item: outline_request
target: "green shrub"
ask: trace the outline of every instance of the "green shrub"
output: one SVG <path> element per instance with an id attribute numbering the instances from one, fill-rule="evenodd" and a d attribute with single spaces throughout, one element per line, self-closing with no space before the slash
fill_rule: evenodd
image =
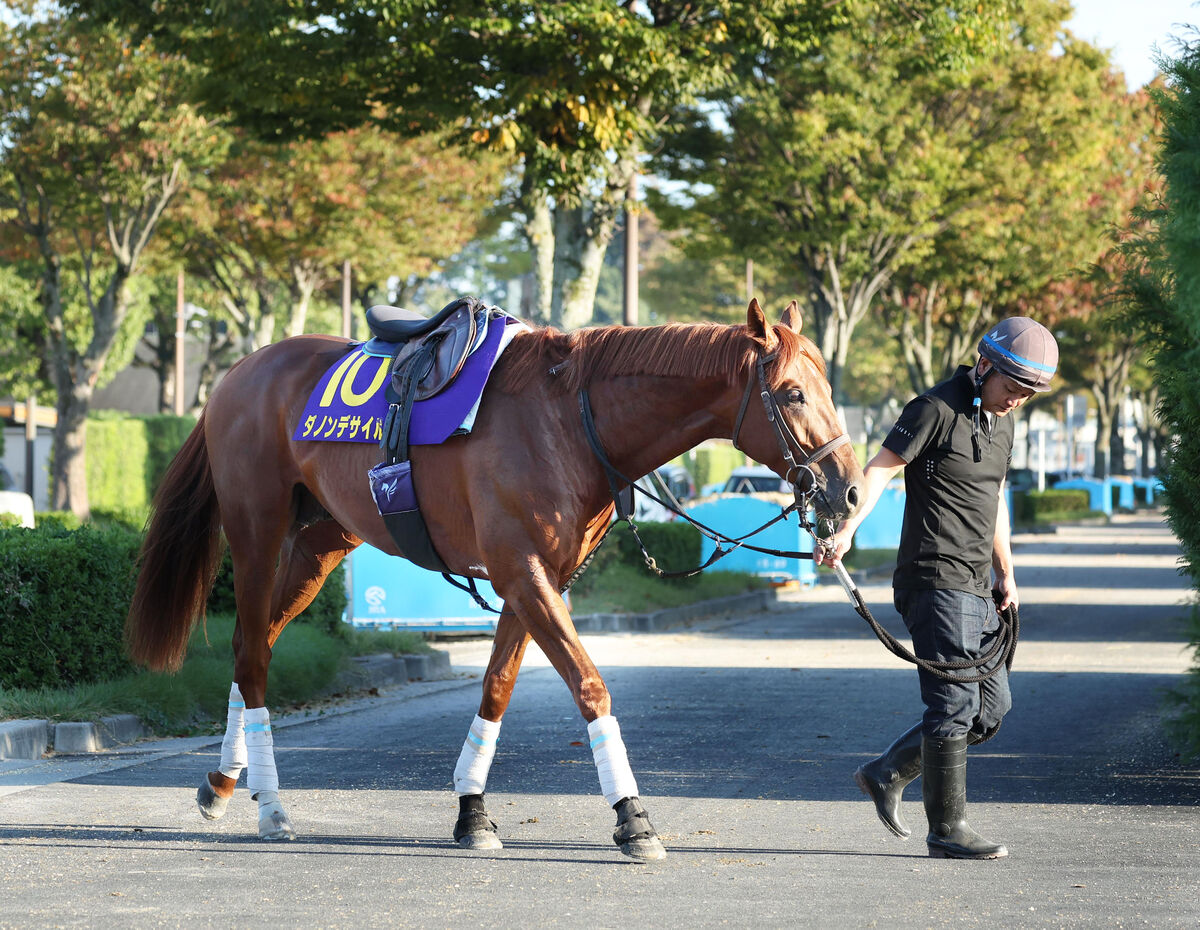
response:
<path id="1" fill-rule="evenodd" d="M 688 452 L 683 458 L 683 462 L 691 474 L 698 491 L 707 485 L 725 481 L 734 469 L 746 464 L 746 456 L 729 442 L 715 443 L 707 443 Z"/>
<path id="2" fill-rule="evenodd" d="M 1090 498 L 1087 489 L 1049 489 L 1044 491 L 1029 491 L 1020 493 L 1015 496 L 1014 507 L 1017 519 L 1021 522 L 1029 523 L 1036 522 L 1039 518 L 1043 519 L 1052 514 L 1076 513 L 1089 511 Z"/>
<path id="3" fill-rule="evenodd" d="M 144 474 L 148 493 L 151 498 L 171 462 L 196 424 L 196 419 L 190 416 L 154 415 L 140 418 L 145 432 L 147 455 L 144 468 Z"/>
<path id="4" fill-rule="evenodd" d="M 317 626 L 336 636 L 346 636 L 349 628 L 342 621 L 347 605 L 345 568 L 340 564 L 329 575 L 317 596 L 295 621 Z M 214 614 L 236 614 L 232 561 L 228 550 L 226 550 L 207 603 L 207 611 Z"/>
<path id="5" fill-rule="evenodd" d="M 663 523 L 649 522 L 637 524 L 639 534 L 647 550 L 661 570 L 669 572 L 690 570 L 700 566 L 701 536 L 697 529 L 684 521 Z M 624 522 L 615 524 L 595 555 L 587 570 L 573 588 L 577 593 L 588 594 L 614 565 L 620 564 L 649 572 L 634 535 Z M 688 581 L 681 578 L 668 580 L 678 583 Z"/>
<path id="6" fill-rule="evenodd" d="M 71 511 L 47 511 L 35 513 L 35 525 L 38 529 L 67 531 L 79 529 L 82 524 L 81 519 Z"/>
<path id="7" fill-rule="evenodd" d="M 133 589 L 134 571 L 140 535 L 119 528 L 95 529 L 87 526 L 68 531 L 54 526 L 30 530 L 0 530 L 0 683 L 9 688 L 53 687 L 106 680 L 130 671 L 123 644 L 123 625 Z"/>
<path id="8" fill-rule="evenodd" d="M 99 411 L 88 418 L 86 462 L 90 503 L 93 510 L 116 517 L 121 522 L 140 527 L 144 523 L 154 492 L 165 471 L 195 424 L 195 418 L 169 415 L 132 416 L 110 411 Z"/>
<path id="9" fill-rule="evenodd" d="M 88 418 L 86 445 L 86 464 L 89 504 L 98 510 L 119 511 L 148 510 L 152 494 L 145 481 L 145 465 L 148 455 L 148 448 L 144 426 L 137 418 L 107 414 L 99 414 Z"/>

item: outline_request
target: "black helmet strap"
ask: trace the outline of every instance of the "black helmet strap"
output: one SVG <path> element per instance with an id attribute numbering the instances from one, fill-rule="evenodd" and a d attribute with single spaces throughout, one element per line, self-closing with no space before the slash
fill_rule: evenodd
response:
<path id="1" fill-rule="evenodd" d="M 972 410 L 972 430 L 971 435 L 974 461 L 979 464 L 982 460 L 982 452 L 979 437 L 981 422 L 981 400 L 982 388 L 985 380 L 995 369 L 994 365 L 990 365 L 987 372 L 981 374 L 978 361 L 975 370 L 973 403 Z"/>

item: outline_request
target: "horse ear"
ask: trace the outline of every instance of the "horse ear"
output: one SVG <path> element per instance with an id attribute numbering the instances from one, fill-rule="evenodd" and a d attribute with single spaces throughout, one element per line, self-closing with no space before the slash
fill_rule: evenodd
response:
<path id="1" fill-rule="evenodd" d="M 752 337 L 763 343 L 765 349 L 769 351 L 772 347 L 775 337 L 773 330 L 768 324 L 764 313 L 756 298 L 751 298 L 747 313 L 747 328 Z"/>
<path id="2" fill-rule="evenodd" d="M 787 306 L 784 311 L 781 320 L 782 325 L 790 329 L 794 332 L 799 333 L 802 327 L 802 319 L 797 301 L 793 299 Z"/>

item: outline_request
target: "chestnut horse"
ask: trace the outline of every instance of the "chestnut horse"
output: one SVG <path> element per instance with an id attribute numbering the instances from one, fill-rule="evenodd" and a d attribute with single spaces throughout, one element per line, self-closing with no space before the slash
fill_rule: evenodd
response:
<path id="1" fill-rule="evenodd" d="M 615 510 L 608 481 L 581 424 L 581 396 L 589 396 L 598 437 L 612 465 L 625 476 L 640 476 L 708 439 L 722 436 L 811 495 L 819 514 L 834 521 L 855 511 L 863 473 L 842 432 L 820 354 L 801 329 L 795 302 L 770 326 L 756 300 L 751 302 L 745 325 L 691 324 L 596 328 L 564 333 L 548 328 L 522 332 L 502 351 L 469 435 L 411 449 L 415 490 L 436 551 L 455 574 L 488 580 L 504 602 L 479 706 L 454 773 L 460 811 L 453 838 L 464 848 L 497 848 L 501 845 L 482 801 L 500 724 L 529 640 L 536 642 L 568 686 L 587 726 L 603 794 L 618 815 L 615 843 L 633 859 L 660 859 L 665 853 L 642 805 L 605 684 L 581 643 L 560 591 L 605 533 Z M 132 658 L 155 669 L 178 669 L 191 631 L 201 618 L 225 538 L 232 555 L 237 619 L 233 640 L 235 666 L 220 767 L 205 778 L 197 794 L 201 812 L 211 819 L 222 815 L 242 770 L 259 808 L 259 835 L 266 839 L 291 839 L 296 835 L 280 802 L 265 691 L 272 646 L 286 625 L 310 603 L 331 570 L 363 540 L 388 553 L 400 554 L 377 510 L 365 473 L 382 455 L 372 444 L 292 440 L 310 390 L 347 348 L 344 338 L 300 335 L 263 348 L 234 365 L 215 391 L 156 493 L 125 633 Z"/>

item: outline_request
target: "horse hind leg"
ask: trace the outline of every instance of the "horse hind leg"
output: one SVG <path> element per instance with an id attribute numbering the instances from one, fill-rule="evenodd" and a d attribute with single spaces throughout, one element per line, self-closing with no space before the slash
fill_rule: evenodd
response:
<path id="1" fill-rule="evenodd" d="M 231 686 L 227 712 L 227 725 L 222 744 L 221 761 L 217 770 L 208 774 L 197 791 L 197 805 L 204 819 L 215 820 L 223 816 L 233 795 L 238 778 L 248 763 L 244 729 L 244 717 L 245 703 L 236 681 Z"/>
<path id="2" fill-rule="evenodd" d="M 271 620 L 268 630 L 268 645 L 272 647 L 285 626 L 310 605 L 329 574 L 361 542 L 334 521 L 326 519 L 294 530 L 285 541 L 272 597 Z M 217 771 L 209 773 L 197 791 L 197 805 L 205 819 L 219 819 L 225 812 L 241 772 L 247 768 L 248 758 L 245 730 L 245 702 L 235 681 L 231 687 L 227 716 L 227 726 L 222 745 L 221 762 Z M 291 839 L 296 834 L 277 799 L 260 808 L 260 836 L 269 839 Z"/>

